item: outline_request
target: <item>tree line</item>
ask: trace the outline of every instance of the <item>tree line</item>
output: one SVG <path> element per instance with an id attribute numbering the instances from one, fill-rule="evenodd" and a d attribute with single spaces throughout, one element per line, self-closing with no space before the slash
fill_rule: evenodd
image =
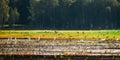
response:
<path id="1" fill-rule="evenodd" d="M 1 29 L 7 27 L 12 29 L 15 25 L 20 25 L 25 28 L 22 29 L 24 29 L 59 29 L 120 29 L 120 0 L 0 0 L 0 27 Z M 13 29 L 17 28 L 19 27 L 16 27 Z"/>

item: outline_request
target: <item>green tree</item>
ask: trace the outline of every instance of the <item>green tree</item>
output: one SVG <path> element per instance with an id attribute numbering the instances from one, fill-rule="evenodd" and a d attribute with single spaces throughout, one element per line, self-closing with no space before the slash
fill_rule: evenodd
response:
<path id="1" fill-rule="evenodd" d="M 8 7 L 9 0 L 0 0 L 0 28 L 3 28 L 3 24 L 4 25 L 7 20 L 8 22 L 9 14 L 9 5 Z"/>
<path id="2" fill-rule="evenodd" d="M 14 25 L 17 20 L 18 22 L 19 17 L 19 13 L 17 9 L 18 8 L 10 8 L 10 15 L 9 22 L 8 22 L 10 27 L 14 27 L 12 26 Z"/>
<path id="3" fill-rule="evenodd" d="M 48 22 L 51 23 L 51 19 L 52 21 L 54 17 L 55 12 L 54 14 L 55 11 L 54 11 L 57 6 L 59 6 L 59 0 L 30 0 L 30 9 L 31 15 L 32 16 L 28 17 L 32 19 L 31 23 L 34 24 L 39 23 L 39 25 L 43 27 L 43 25 L 48 24 L 47 22 Z M 45 21 L 47 20 L 47 21 L 46 23 Z"/>

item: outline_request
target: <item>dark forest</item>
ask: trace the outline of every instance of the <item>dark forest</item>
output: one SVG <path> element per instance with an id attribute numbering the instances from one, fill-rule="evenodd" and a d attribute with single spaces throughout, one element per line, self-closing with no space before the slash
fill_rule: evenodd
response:
<path id="1" fill-rule="evenodd" d="M 102 30 L 107 29 L 120 29 L 120 0 L 0 0 L 0 29 L 33 29 L 46 30 L 44 29 L 51 30 L 82 30 L 89 30 L 94 29 L 98 30 L 98 29 Z"/>

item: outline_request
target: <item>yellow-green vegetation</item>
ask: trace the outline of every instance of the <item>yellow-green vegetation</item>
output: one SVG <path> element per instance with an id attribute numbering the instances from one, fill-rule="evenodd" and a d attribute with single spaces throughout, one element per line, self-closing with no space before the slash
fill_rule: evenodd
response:
<path id="1" fill-rule="evenodd" d="M 52 40 L 50 39 L 55 40 L 69 40 L 67 39 L 72 40 L 100 40 L 104 39 L 109 40 L 120 40 L 120 30 L 0 30 L 0 38 L 30 38 L 48 40 Z"/>

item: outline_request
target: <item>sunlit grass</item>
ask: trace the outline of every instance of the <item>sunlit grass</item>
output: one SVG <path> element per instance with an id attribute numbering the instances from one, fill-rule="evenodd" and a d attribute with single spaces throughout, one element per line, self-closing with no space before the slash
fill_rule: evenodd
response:
<path id="1" fill-rule="evenodd" d="M 67 39 L 71 40 L 69 39 L 74 40 L 83 40 L 81 39 L 86 40 L 99 40 L 103 39 L 110 40 L 114 40 L 118 39 L 119 41 L 120 37 L 120 30 L 0 30 L 0 38 L 33 38 L 38 39 L 38 38 L 42 39 L 46 39 L 50 40 L 48 39 L 52 40 L 50 39 L 63 40 L 69 40 Z"/>

